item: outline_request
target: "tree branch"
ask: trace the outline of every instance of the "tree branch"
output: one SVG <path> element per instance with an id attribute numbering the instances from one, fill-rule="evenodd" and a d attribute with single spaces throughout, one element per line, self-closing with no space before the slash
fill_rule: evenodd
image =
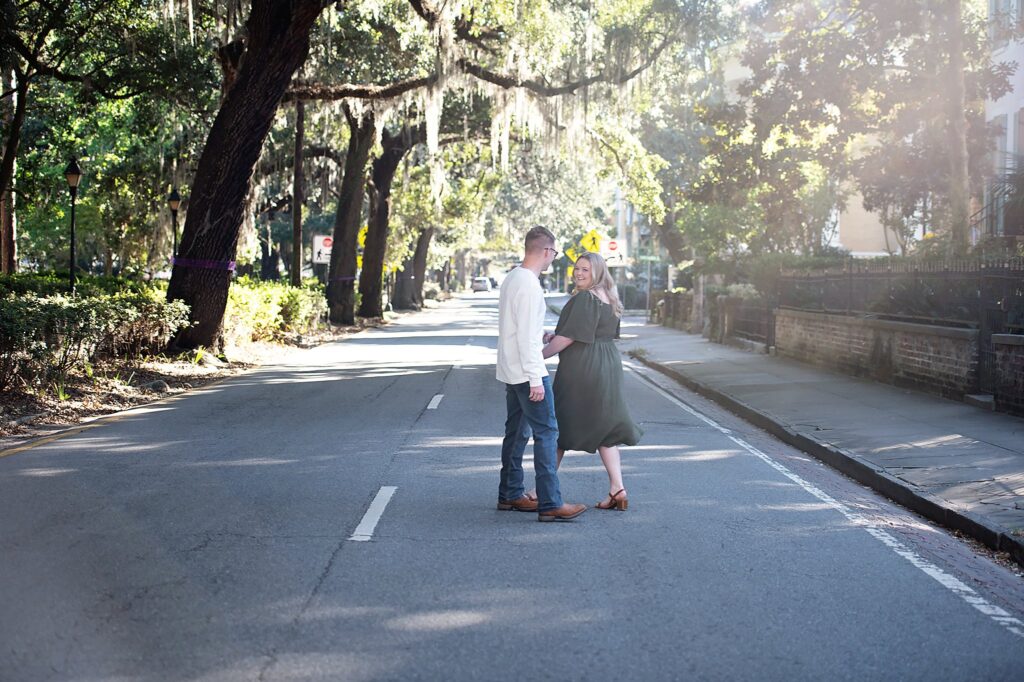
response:
<path id="1" fill-rule="evenodd" d="M 430 76 L 420 77 L 385 85 L 365 84 L 342 84 L 334 85 L 315 83 L 301 82 L 293 84 L 283 98 L 284 103 L 297 100 L 312 101 L 334 101 L 344 99 L 358 99 L 381 100 L 396 97 L 412 90 L 431 85 L 437 81 L 438 75 L 432 73 Z"/>
<path id="2" fill-rule="evenodd" d="M 431 7 L 421 0 L 408 0 L 415 12 L 431 26 L 435 24 L 439 16 L 436 10 Z"/>
<path id="3" fill-rule="evenodd" d="M 458 64 L 463 71 L 480 79 L 507 89 L 520 87 L 545 97 L 572 94 L 582 88 L 598 82 L 606 82 L 616 84 L 626 83 L 651 66 L 671 43 L 674 36 L 670 32 L 641 65 L 630 71 L 617 77 L 606 77 L 602 74 L 587 77 L 580 80 L 559 85 L 552 85 L 533 79 L 521 79 L 515 76 L 494 72 L 466 59 L 459 59 Z"/>

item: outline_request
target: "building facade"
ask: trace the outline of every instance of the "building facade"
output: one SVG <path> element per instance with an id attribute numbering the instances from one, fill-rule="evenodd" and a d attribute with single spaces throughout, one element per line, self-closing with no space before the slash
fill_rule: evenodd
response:
<path id="1" fill-rule="evenodd" d="M 1008 26 L 1024 23 L 1024 0 L 989 0 L 989 17 L 993 42 L 993 61 L 998 62 L 1013 62 L 1018 66 L 1011 78 L 1009 91 L 999 99 L 986 102 L 986 119 L 996 132 L 992 154 L 992 167 L 994 179 L 986 192 L 985 205 L 972 225 L 973 237 L 977 239 L 986 236 L 1024 238 L 1024 226 L 1015 220 L 1008 220 L 1005 208 L 1005 191 L 1001 189 L 1000 180 L 1013 168 L 1024 161 L 1024 42 L 1011 40 L 1006 37 Z"/>

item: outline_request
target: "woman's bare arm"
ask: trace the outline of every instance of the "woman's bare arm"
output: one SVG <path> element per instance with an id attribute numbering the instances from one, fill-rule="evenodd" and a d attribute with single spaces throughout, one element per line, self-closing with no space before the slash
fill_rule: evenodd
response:
<path id="1" fill-rule="evenodd" d="M 573 343 L 573 339 L 559 335 L 555 335 L 543 348 L 543 357 L 546 359 L 559 353 Z"/>

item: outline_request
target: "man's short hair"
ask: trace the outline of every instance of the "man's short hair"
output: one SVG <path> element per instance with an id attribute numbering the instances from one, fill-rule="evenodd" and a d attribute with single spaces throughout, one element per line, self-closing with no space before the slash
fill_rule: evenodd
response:
<path id="1" fill-rule="evenodd" d="M 538 225 L 531 228 L 527 233 L 525 237 L 525 250 L 527 253 L 534 252 L 553 246 L 555 242 L 555 238 L 552 232 L 545 227 Z"/>

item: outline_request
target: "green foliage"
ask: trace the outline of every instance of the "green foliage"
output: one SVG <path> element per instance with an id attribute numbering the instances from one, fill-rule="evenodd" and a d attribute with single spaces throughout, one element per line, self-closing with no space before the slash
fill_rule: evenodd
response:
<path id="1" fill-rule="evenodd" d="M 68 293 L 69 285 L 68 273 L 57 272 L 37 273 L 28 272 L 11 274 L 0 274 L 0 298 L 13 295 L 33 294 L 44 297 Z M 162 282 L 148 283 L 120 277 L 88 276 L 77 275 L 76 280 L 76 293 L 82 296 L 88 297 L 121 293 L 146 294 L 156 297 L 162 296 L 166 288 L 166 284 Z"/>
<path id="2" fill-rule="evenodd" d="M 634 310 L 645 309 L 647 306 L 647 291 L 639 288 L 635 285 L 631 284 L 619 285 L 619 293 L 621 302 L 625 309 Z"/>
<path id="3" fill-rule="evenodd" d="M 84 371 L 99 357 L 133 357 L 162 350 L 173 334 L 188 323 L 188 308 L 180 301 L 168 302 L 146 293 L 123 292 L 119 294 L 69 297 L 62 295 L 40 296 L 30 293 L 0 298 L 0 392 L 16 385 L 64 387 L 70 372 L 77 368 Z"/>
<path id="4" fill-rule="evenodd" d="M 295 287 L 279 282 L 261 281 L 242 276 L 233 283 L 229 291 L 228 303 L 224 321 L 224 335 L 227 342 L 235 344 L 257 341 L 278 341 L 287 333 L 306 333 L 320 327 L 327 311 L 325 295 L 321 285 L 313 281 L 306 282 L 303 287 Z"/>
<path id="5" fill-rule="evenodd" d="M 700 270 L 706 274 L 720 275 L 724 283 L 719 293 L 747 298 L 753 293 L 748 289 L 742 289 L 748 294 L 732 292 L 729 287 L 737 285 L 742 287 L 751 286 L 758 295 L 774 299 L 777 295 L 779 279 L 784 272 L 820 270 L 843 267 L 850 256 L 847 252 L 833 248 L 816 255 L 804 255 L 792 253 L 765 253 L 757 254 L 749 252 L 710 259 L 700 266 Z"/>
<path id="6" fill-rule="evenodd" d="M 900 243 L 890 245 L 893 252 L 907 252 L 914 231 L 951 231 L 951 198 L 956 194 L 950 184 L 951 116 L 966 117 L 970 173 L 975 191 L 980 190 L 989 145 L 982 102 L 1006 93 L 1008 65 L 992 62 L 984 2 L 919 0 L 885 3 L 874 0 L 838 0 L 834 2 L 781 3 L 773 6 L 751 39 L 743 60 L 753 73 L 744 91 L 749 98 L 756 143 L 773 146 L 783 154 L 797 152 L 829 169 L 838 182 L 852 181 L 863 195 L 866 209 L 879 212 Z M 955 37 L 963 46 L 967 111 L 959 110 L 951 100 L 950 48 L 957 12 L 963 15 L 962 34 Z"/>

